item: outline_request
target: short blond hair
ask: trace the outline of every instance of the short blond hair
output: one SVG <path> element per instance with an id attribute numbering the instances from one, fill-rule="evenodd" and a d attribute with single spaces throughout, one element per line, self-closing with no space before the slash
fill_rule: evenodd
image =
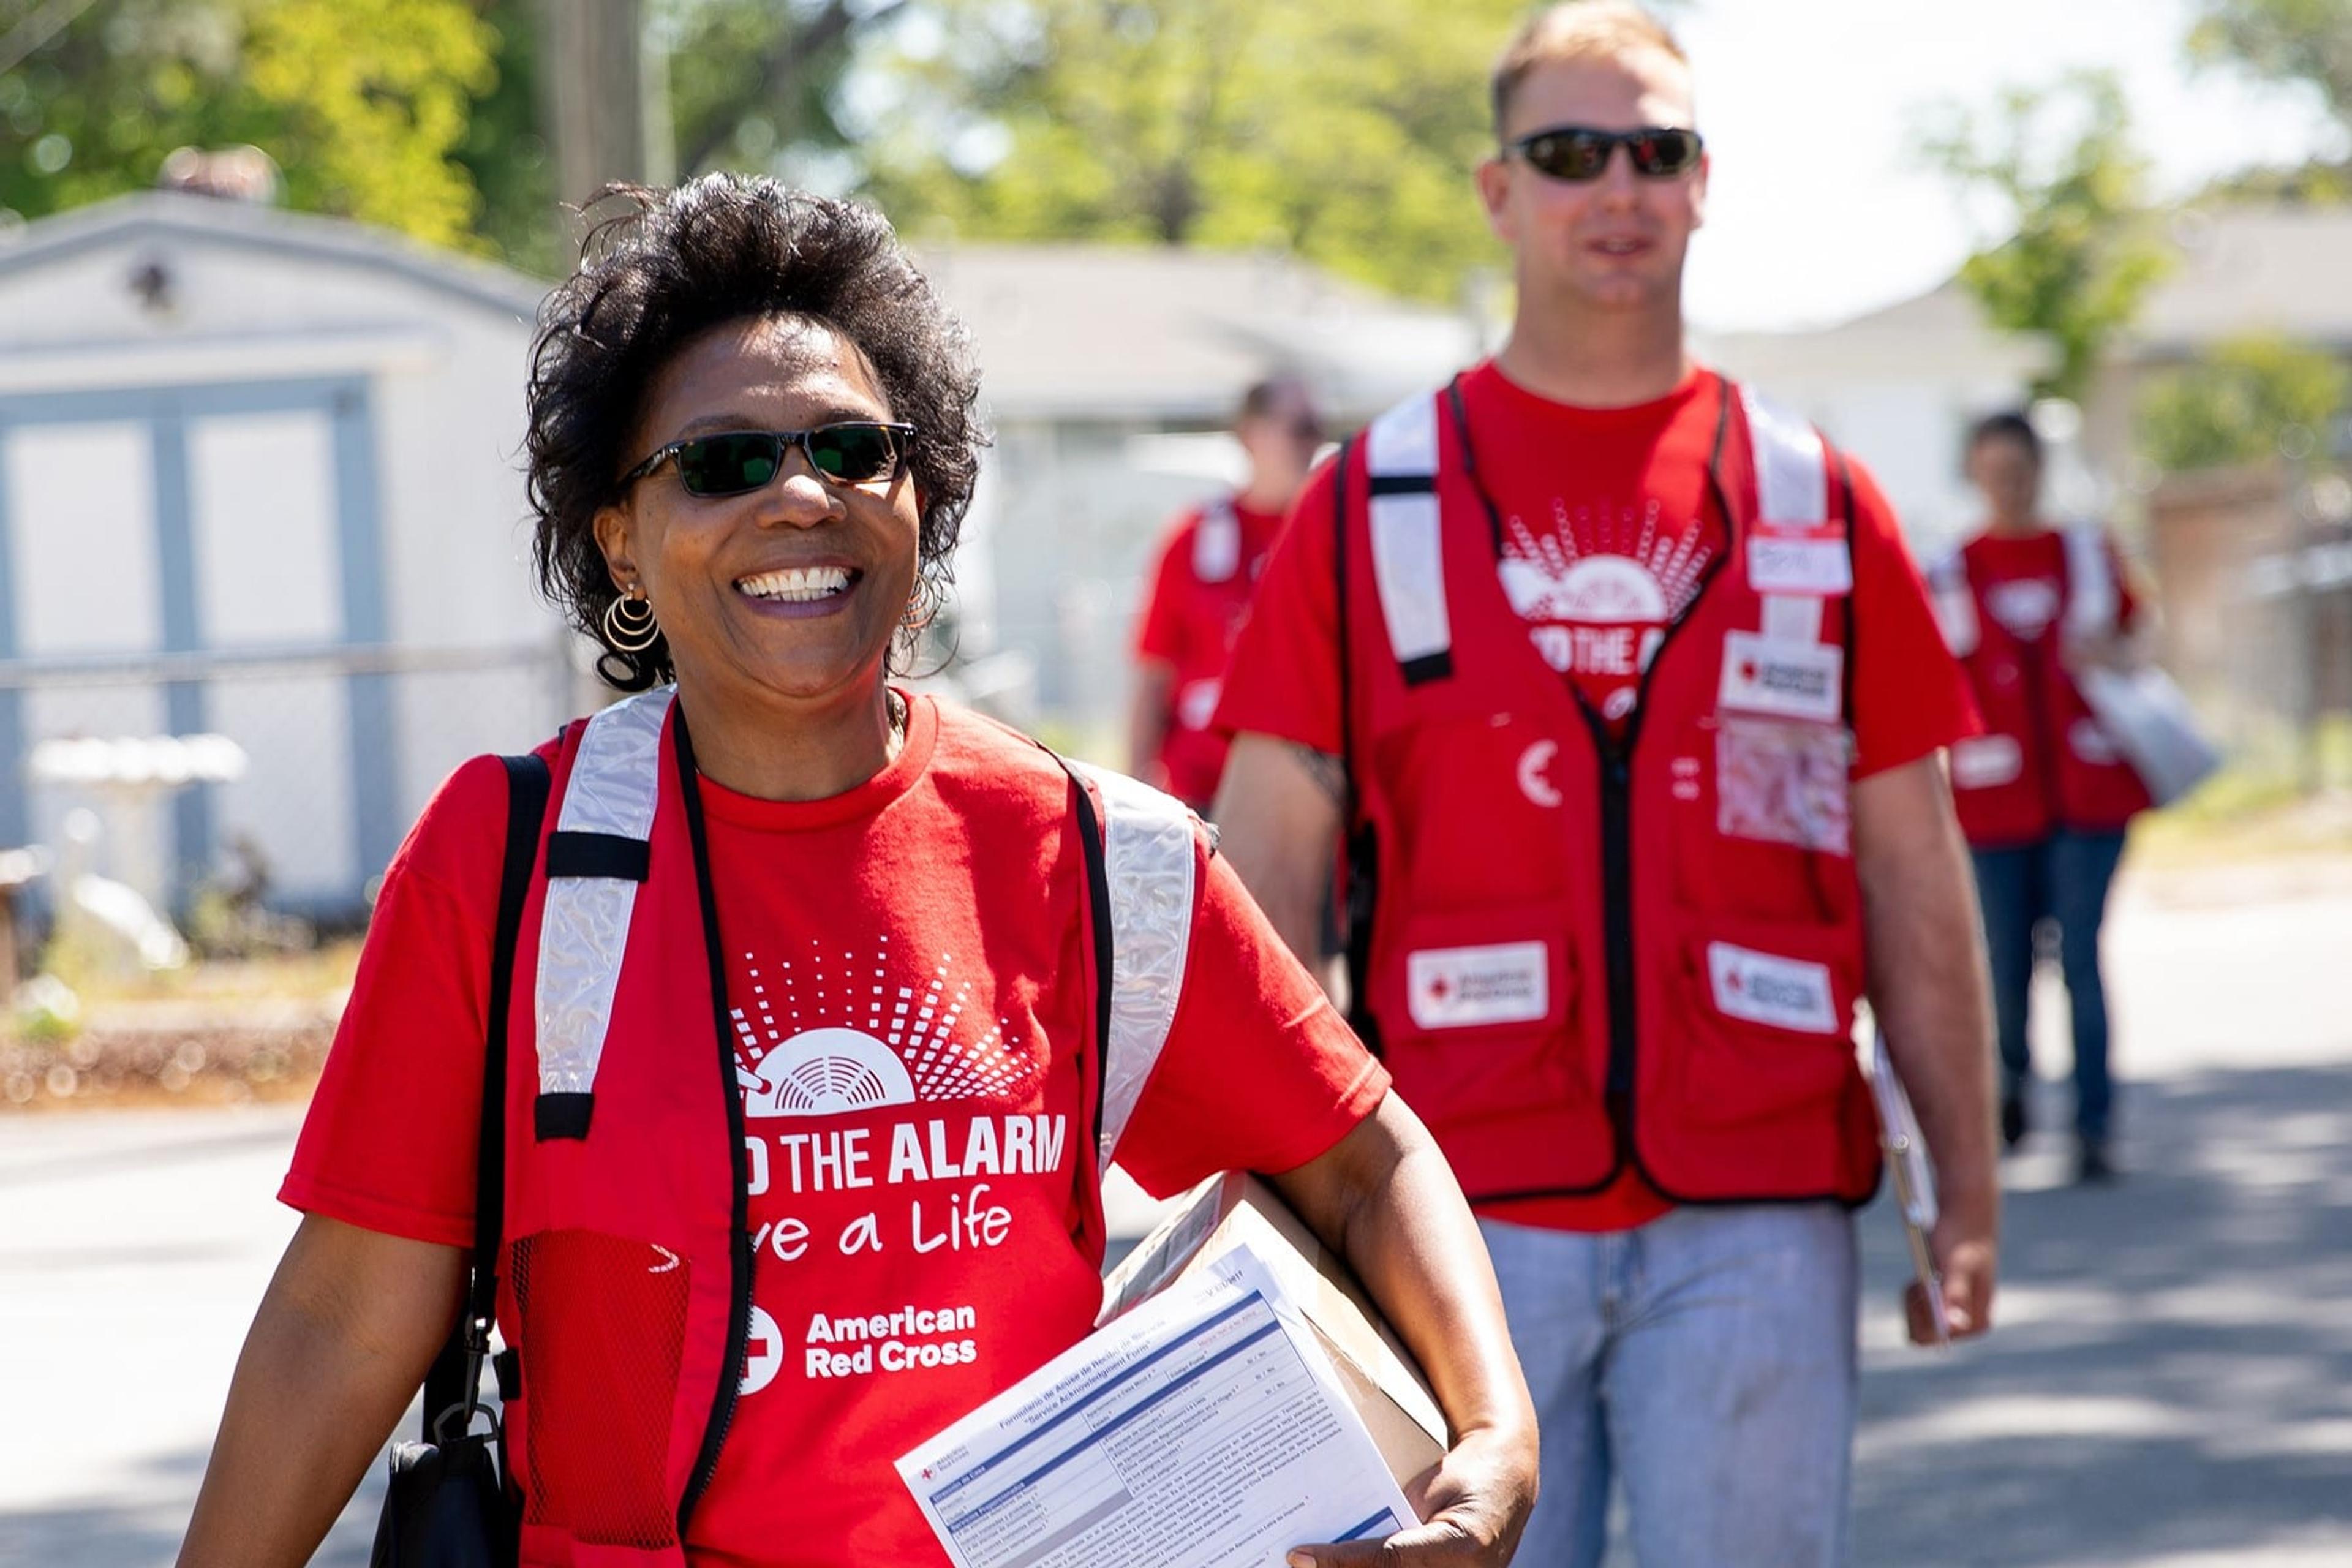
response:
<path id="1" fill-rule="evenodd" d="M 1538 65 L 1579 60 L 1619 60 L 1641 51 L 1659 51 L 1687 67 L 1689 58 L 1670 28 L 1632 0 L 1568 0 L 1536 14 L 1520 27 L 1496 61 L 1489 79 L 1493 113 L 1497 132 L 1503 126 L 1510 99 L 1525 78 Z"/>

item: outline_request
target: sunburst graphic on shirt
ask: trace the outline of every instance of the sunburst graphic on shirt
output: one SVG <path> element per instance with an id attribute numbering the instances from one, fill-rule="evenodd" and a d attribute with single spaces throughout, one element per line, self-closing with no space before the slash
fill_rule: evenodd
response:
<path id="1" fill-rule="evenodd" d="M 742 954 L 751 994 L 730 1013 L 736 1033 L 738 1081 L 745 1095 L 746 1115 L 756 1117 L 829 1115 L 896 1104 L 1007 1097 L 1026 1089 L 1037 1066 L 1009 1032 L 1010 1019 L 970 1016 L 974 983 L 955 980 L 955 955 L 944 952 L 910 974 L 885 935 L 870 955 L 829 947 L 814 938 L 797 957 L 780 961 L 772 973 L 753 953 Z"/>
<path id="2" fill-rule="evenodd" d="M 1679 616 L 1696 595 L 1713 551 L 1690 523 L 1671 532 L 1660 528 L 1660 505 L 1570 509 L 1556 498 L 1549 529 L 1539 534 L 1517 515 L 1508 519 L 1500 576 L 1507 597 L 1523 618 L 1539 622 L 1591 625 L 1664 624 Z"/>

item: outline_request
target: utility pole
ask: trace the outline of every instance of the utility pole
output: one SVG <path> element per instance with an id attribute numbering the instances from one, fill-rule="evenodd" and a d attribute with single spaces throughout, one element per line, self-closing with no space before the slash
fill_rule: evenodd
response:
<path id="1" fill-rule="evenodd" d="M 541 66 L 542 110 L 555 154 L 559 200 L 584 204 L 606 183 L 615 181 L 663 183 L 673 177 L 665 61 L 648 48 L 639 0 L 540 0 L 544 40 Z M 561 218 L 567 252 L 572 237 L 570 216 Z"/>

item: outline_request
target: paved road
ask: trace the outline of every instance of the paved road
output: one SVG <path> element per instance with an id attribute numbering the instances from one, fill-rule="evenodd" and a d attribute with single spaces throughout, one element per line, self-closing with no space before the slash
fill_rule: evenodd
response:
<path id="1" fill-rule="evenodd" d="M 2111 1192 L 2064 1188 L 2063 1142 L 2039 1139 L 2013 1166 L 2001 1331 L 1994 1342 L 1942 1359 L 1901 1348 L 1891 1302 L 1906 1268 L 1894 1220 L 1881 1208 L 1864 1216 L 1869 1281 L 1854 1562 L 1880 1564 L 2303 1568 L 2352 1563 L 2352 894 L 2337 887 L 2231 908 L 2168 907 L 2142 892 L 2126 897 L 2111 928 L 2126 1091 L 2121 1112 L 2128 1182 Z M 89 1115 L 0 1120 L 0 1563 L 141 1568 L 170 1562 L 201 1468 L 237 1343 L 293 1218 L 270 1202 L 297 1121 L 286 1111 Z M 363 1562 L 374 1499 L 362 1494 L 320 1561 Z"/>

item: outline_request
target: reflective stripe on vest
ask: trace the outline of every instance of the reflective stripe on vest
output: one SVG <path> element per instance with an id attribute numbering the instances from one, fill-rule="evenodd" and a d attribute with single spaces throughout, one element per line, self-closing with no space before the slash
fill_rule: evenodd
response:
<path id="1" fill-rule="evenodd" d="M 535 977 L 534 1011 L 540 1084 L 535 1120 L 539 1137 L 584 1137 L 635 906 L 646 869 L 661 770 L 661 737 L 675 689 L 665 685 L 604 709 L 589 720 L 565 785 L 560 815 L 547 850 L 547 885 Z"/>
<path id="2" fill-rule="evenodd" d="M 2095 524 L 2075 524 L 2062 530 L 2067 581 L 2064 623 L 2067 631 L 2078 637 L 2100 638 L 2114 632 L 2120 614 L 2120 594 L 2101 529 Z"/>
<path id="3" fill-rule="evenodd" d="M 1973 591 L 1962 554 L 1956 549 L 1932 564 L 1926 573 L 1934 616 L 1948 651 L 1957 658 L 1965 658 L 1976 652 L 1980 641 L 1980 626 Z"/>
<path id="4" fill-rule="evenodd" d="M 1365 437 L 1371 561 L 1391 647 L 1409 687 L 1451 673 L 1451 643 L 1436 480 L 1441 392 L 1401 402 L 1371 424 Z M 1759 488 L 1758 519 L 1749 531 L 1749 577 L 1755 582 L 1758 546 L 1769 546 L 1796 569 L 1805 591 L 1763 591 L 1762 637 L 1768 642 L 1824 644 L 1842 660 L 1843 647 L 1823 637 L 1824 597 L 1852 590 L 1850 544 L 1830 517 L 1826 445 L 1811 425 L 1743 386 L 1741 390 Z"/>
<path id="5" fill-rule="evenodd" d="M 1826 448 L 1817 431 L 1801 417 L 1742 384 L 1740 394 L 1748 428 L 1758 486 L 1758 510 L 1748 539 L 1749 577 L 1763 595 L 1762 631 L 1767 641 L 1811 644 L 1823 642 L 1824 595 L 1852 590 L 1849 542 L 1828 533 L 1829 502 Z M 1775 587 L 1770 574 L 1757 570 L 1760 549 L 1795 554 L 1806 592 Z"/>
<path id="6" fill-rule="evenodd" d="M 1438 397 L 1423 394 L 1391 408 L 1373 422 L 1365 435 L 1370 525 L 1375 581 L 1392 650 L 1409 687 L 1451 674 L 1451 631 L 1444 570 L 1440 509 L 1435 486 L 1438 460 Z"/>
<path id="7" fill-rule="evenodd" d="M 1192 815 L 1180 802 L 1121 773 L 1074 761 L 1069 766 L 1093 785 L 1103 805 L 1104 859 L 1112 931 L 1110 1025 L 1104 1057 L 1098 1167 L 1108 1168 L 1168 1040 L 1184 983 L 1195 901 L 1195 837 Z"/>
<path id="8" fill-rule="evenodd" d="M 1239 521 L 1231 500 L 1222 500 L 1203 510 L 1195 527 L 1192 563 L 1196 579 L 1204 584 L 1227 582 L 1240 570 L 1242 540 Z"/>
<path id="9" fill-rule="evenodd" d="M 584 1137 L 639 883 L 643 881 L 662 770 L 660 737 L 675 689 L 664 686 L 610 707 L 589 720 L 567 781 L 556 834 L 549 843 L 549 876 L 538 959 L 535 1016 L 541 1092 L 536 1116 L 541 1137 Z M 1093 784 L 1104 807 L 1105 875 L 1111 920 L 1110 1025 L 1104 1053 L 1101 1164 L 1107 1167 L 1167 1042 L 1183 987 L 1195 902 L 1195 819 L 1182 804 L 1123 774 L 1075 763 L 1072 767 Z"/>

